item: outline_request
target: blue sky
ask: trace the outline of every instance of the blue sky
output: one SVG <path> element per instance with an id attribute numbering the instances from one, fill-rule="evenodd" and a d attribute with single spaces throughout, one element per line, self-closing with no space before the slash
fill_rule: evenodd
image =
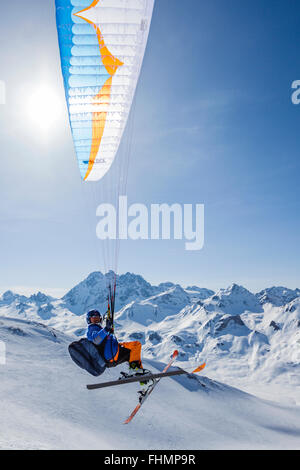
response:
<path id="1" fill-rule="evenodd" d="M 128 203 L 203 203 L 205 207 L 205 247 L 199 252 L 184 251 L 184 241 L 126 241 L 121 244 L 119 272 L 137 272 L 153 283 L 171 281 L 186 285 L 194 284 L 215 289 L 237 282 L 254 291 L 273 285 L 283 285 L 293 288 L 299 287 L 299 215 L 300 211 L 299 156 L 300 107 L 291 103 L 291 83 L 300 79 L 299 33 L 300 5 L 298 0 L 187 0 L 157 0 L 148 46 L 135 100 L 135 111 L 132 115 L 132 140 L 128 184 Z M 15 0 L 2 6 L 0 22 L 0 80 L 5 80 L 7 92 L 6 105 L 0 105 L 0 138 L 1 160 L 0 189 L 0 255 L 1 261 L 0 292 L 8 288 L 64 292 L 92 272 L 103 268 L 101 242 L 96 240 L 95 200 L 81 182 L 69 129 L 60 69 L 53 0 Z M 31 98 L 41 86 L 50 90 L 56 104 L 52 125 L 46 130 L 38 129 L 38 119 L 31 106 Z"/>

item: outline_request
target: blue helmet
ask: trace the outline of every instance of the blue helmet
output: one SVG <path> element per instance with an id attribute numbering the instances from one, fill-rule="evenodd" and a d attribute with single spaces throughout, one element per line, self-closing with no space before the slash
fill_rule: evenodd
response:
<path id="1" fill-rule="evenodd" d="M 87 313 L 86 318 L 87 324 L 91 324 L 92 323 L 91 320 L 92 317 L 100 317 L 99 323 L 102 323 L 102 316 L 98 310 L 92 310 Z"/>

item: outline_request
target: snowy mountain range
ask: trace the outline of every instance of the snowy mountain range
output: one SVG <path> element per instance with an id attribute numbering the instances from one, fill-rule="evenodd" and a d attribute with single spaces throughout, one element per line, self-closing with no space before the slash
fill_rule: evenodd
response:
<path id="1" fill-rule="evenodd" d="M 235 385 L 249 389 L 251 383 L 261 384 L 262 394 L 266 393 L 263 384 L 272 383 L 289 385 L 292 390 L 300 385 L 300 290 L 281 287 L 268 288 L 255 294 L 241 286 L 234 284 L 217 292 L 196 286 L 182 287 L 169 282 L 153 286 L 141 276 L 129 273 L 117 277 L 116 324 L 116 333 L 120 341 L 135 340 L 142 341 L 144 357 L 165 362 L 174 348 L 179 350 L 181 364 L 203 360 L 207 361 L 207 371 L 219 380 L 226 380 Z M 105 313 L 107 304 L 107 282 L 115 274 L 94 272 L 58 300 L 41 293 L 28 297 L 7 291 L 0 298 L 0 316 L 40 322 L 73 337 L 81 337 L 86 333 L 85 313 L 94 307 Z M 299 403 L 300 397 L 298 393 L 298 399 L 291 398 Z"/>
<path id="2" fill-rule="evenodd" d="M 5 365 L 0 365 L 1 380 L 0 389 L 0 449 L 33 449 L 46 450 L 90 449 L 106 450 L 108 456 L 116 449 L 124 450 L 141 449 L 153 450 L 238 449 L 299 449 L 300 427 L 300 407 L 292 404 L 284 404 L 268 401 L 211 378 L 205 371 L 197 376 L 183 376 L 163 379 L 135 418 L 134 423 L 127 425 L 122 424 L 136 405 L 138 384 L 132 384 L 100 390 L 88 391 L 85 384 L 116 379 L 124 365 L 114 369 L 108 369 L 103 376 L 96 379 L 74 365 L 68 354 L 67 347 L 72 338 L 64 333 L 41 323 L 17 318 L 0 317 L 0 338 L 7 346 Z M 143 365 L 155 372 L 162 371 L 164 363 L 146 358 Z"/>
<path id="3" fill-rule="evenodd" d="M 113 407 L 109 390 L 89 402 L 85 384 L 96 380 L 77 367 L 69 358 L 67 347 L 70 342 L 86 334 L 85 313 L 94 307 L 105 313 L 107 304 L 107 281 L 113 275 L 94 272 L 58 300 L 40 292 L 28 297 L 7 291 L 0 298 L 0 344 L 6 344 L 6 364 L 1 366 L 0 411 L 5 428 L 0 431 L 0 448 L 12 448 L 17 436 L 24 436 L 17 440 L 22 448 L 108 448 L 115 442 L 115 448 L 124 449 L 132 448 L 133 438 L 135 448 L 195 448 L 297 448 L 300 438 L 300 291 L 275 286 L 255 294 L 236 284 L 216 292 L 196 286 L 185 287 L 168 282 L 154 286 L 138 275 L 128 273 L 117 277 L 116 333 L 120 341 L 139 339 L 143 343 L 143 365 L 154 371 L 161 371 L 175 348 L 181 353 L 176 365 L 187 368 L 205 361 L 207 365 L 203 374 L 198 378 L 183 377 L 163 380 L 157 390 L 157 400 L 152 399 L 136 419 L 135 426 L 125 433 L 119 425 L 137 402 L 134 384 L 114 390 Z M 97 429 L 103 420 L 106 427 L 105 437 L 97 438 Z M 120 371 L 110 368 L 106 374 L 106 380 L 116 378 Z M 192 433 L 182 434 L 182 421 Z M 94 401 L 98 397 L 102 406 L 95 411 Z M 62 398 L 72 391 L 72 400 Z M 171 417 L 176 402 L 176 418 Z M 48 423 L 46 433 L 43 426 L 44 421 Z M 21 383 L 22 394 L 16 393 Z"/>

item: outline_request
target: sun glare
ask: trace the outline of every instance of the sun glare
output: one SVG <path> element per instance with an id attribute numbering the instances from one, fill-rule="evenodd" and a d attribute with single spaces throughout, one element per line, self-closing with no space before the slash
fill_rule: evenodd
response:
<path id="1" fill-rule="evenodd" d="M 33 91 L 28 97 L 27 106 L 27 116 L 37 133 L 48 133 L 56 124 L 62 111 L 62 104 L 53 88 L 47 85 L 41 85 Z"/>

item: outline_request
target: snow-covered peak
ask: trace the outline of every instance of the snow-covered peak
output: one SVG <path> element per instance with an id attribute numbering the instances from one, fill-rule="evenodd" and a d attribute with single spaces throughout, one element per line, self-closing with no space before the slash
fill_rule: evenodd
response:
<path id="1" fill-rule="evenodd" d="M 168 304 L 172 303 L 172 305 L 181 305 L 185 306 L 189 303 L 190 299 L 186 292 L 181 286 L 177 285 L 173 287 L 169 288 L 169 289 L 151 297 L 146 300 L 149 301 L 155 301 L 158 303 L 164 304 Z"/>
<path id="2" fill-rule="evenodd" d="M 25 296 L 14 293 L 10 290 L 9 290 L 5 292 L 4 292 L 0 298 L 0 306 L 9 305 L 16 301 L 26 301 L 29 299 Z"/>
<path id="3" fill-rule="evenodd" d="M 158 288 L 161 292 L 164 291 L 168 290 L 175 286 L 175 284 L 171 282 L 163 282 L 158 285 Z"/>
<path id="4" fill-rule="evenodd" d="M 234 315 L 238 315 L 244 313 L 245 311 L 258 312 L 262 312 L 262 308 L 259 301 L 255 295 L 245 288 L 236 284 L 232 284 L 231 286 L 225 289 L 220 289 L 217 293 L 213 295 L 205 301 L 205 307 L 209 310 L 217 309 L 229 314 Z"/>
<path id="5" fill-rule="evenodd" d="M 29 297 L 28 301 L 31 302 L 35 303 L 39 305 L 47 303 L 49 303 L 55 300 L 53 297 L 45 295 L 44 293 L 40 292 L 36 293 L 38 294 L 34 294 Z"/>
<path id="6" fill-rule="evenodd" d="M 66 307 L 71 311 L 77 315 L 81 315 L 91 309 L 96 308 L 106 312 L 107 302 L 107 287 L 110 281 L 116 280 L 117 287 L 116 306 L 116 310 L 119 310 L 132 302 L 141 301 L 174 288 L 182 290 L 181 286 L 166 282 L 158 285 L 160 286 L 153 286 L 140 275 L 128 272 L 121 275 L 116 275 L 112 272 L 105 275 L 99 272 L 96 272 L 91 274 L 67 293 L 62 299 Z M 186 294 L 187 304 L 190 300 Z"/>
<path id="7" fill-rule="evenodd" d="M 107 288 L 105 276 L 100 272 L 95 272 L 90 274 L 87 278 L 82 281 L 69 291 L 62 299 L 66 308 L 67 308 L 76 315 L 81 315 L 94 308 L 100 309 L 104 309 L 107 302 Z"/>
<path id="8" fill-rule="evenodd" d="M 159 322 L 168 316 L 175 315 L 190 303 L 190 298 L 183 288 L 179 286 L 175 286 L 168 290 L 151 296 L 145 299 L 132 302 L 120 311 L 116 318 L 118 322 L 126 320 L 130 320 L 144 325 L 148 325 L 154 322 Z"/>
<path id="9" fill-rule="evenodd" d="M 94 272 L 68 292 L 62 299 L 68 309 L 77 315 L 80 315 L 94 308 L 98 309 L 105 312 L 107 307 L 107 287 L 110 281 L 113 282 L 115 278 L 117 286 L 116 310 L 119 310 L 127 304 L 138 299 L 144 299 L 153 295 L 158 291 L 158 288 L 152 286 L 139 275 L 128 273 L 121 275 L 115 275 L 112 271 L 104 276 L 101 272 Z"/>
<path id="10" fill-rule="evenodd" d="M 275 287 L 267 288 L 263 290 L 256 294 L 256 295 L 259 300 L 261 304 L 265 304 L 269 303 L 275 306 L 282 306 L 290 302 L 300 296 L 300 289 L 293 290 L 288 288 L 279 286 L 280 287 Z"/>
<path id="11" fill-rule="evenodd" d="M 189 286 L 185 288 L 186 293 L 188 294 L 193 302 L 202 301 L 207 299 L 215 294 L 215 292 L 209 289 L 205 288 L 201 288 L 197 286 Z"/>

